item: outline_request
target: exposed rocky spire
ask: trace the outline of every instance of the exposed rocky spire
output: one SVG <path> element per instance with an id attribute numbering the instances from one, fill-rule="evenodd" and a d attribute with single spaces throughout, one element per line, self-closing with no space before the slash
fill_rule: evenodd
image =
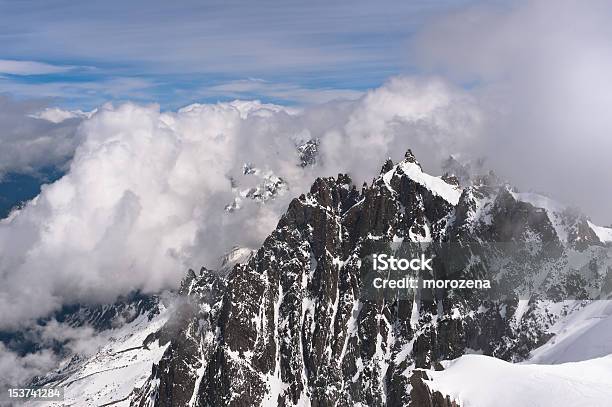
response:
<path id="1" fill-rule="evenodd" d="M 404 161 L 416 164 L 422 169 L 421 165 L 417 160 L 411 149 L 408 149 L 405 154 L 404 157 Z"/>
<path id="2" fill-rule="evenodd" d="M 381 169 L 380 173 L 382 174 L 386 173 L 392 169 L 394 165 L 392 160 L 390 159 L 392 158 L 388 158 L 385 162 Z"/>

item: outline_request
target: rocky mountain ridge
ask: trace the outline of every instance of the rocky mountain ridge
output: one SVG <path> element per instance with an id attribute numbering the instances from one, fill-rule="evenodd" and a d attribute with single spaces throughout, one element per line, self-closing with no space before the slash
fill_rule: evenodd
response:
<path id="1" fill-rule="evenodd" d="M 222 272 L 203 268 L 198 274 L 190 270 L 178 291 L 183 300 L 163 327 L 155 332 L 154 337 L 164 349 L 162 358 L 153 365 L 150 376 L 121 401 L 132 406 L 421 406 L 446 404 L 424 404 L 419 369 L 435 369 L 442 362 L 470 353 L 480 353 L 511 361 L 521 361 L 550 338 L 549 328 L 568 311 L 561 305 L 564 298 L 577 295 L 576 278 L 600 288 L 610 276 L 606 228 L 595 228 L 585 216 L 555 205 L 534 194 L 521 194 L 497 181 L 493 174 L 478 178 L 463 189 L 452 173 L 438 178 L 425 173 L 410 150 L 397 165 L 388 160 L 371 184 L 358 189 L 347 175 L 316 179 L 309 193 L 294 199 L 270 236 L 256 252 L 244 251 L 234 267 L 225 267 Z M 570 280 L 565 273 L 539 283 L 546 287 L 527 300 L 519 296 L 496 302 L 477 293 L 419 295 L 407 301 L 394 298 L 365 299 L 362 294 L 364 282 L 363 262 L 382 245 L 432 241 L 453 243 L 540 242 L 558 248 L 560 254 L 549 266 L 572 260 Z M 473 277 L 482 270 L 465 266 L 464 277 Z M 597 268 L 586 267 L 599 249 Z M 543 280 L 539 274 L 526 276 L 526 283 Z M 437 401 L 453 405 L 453 401 L 440 394 Z M 509 272 L 505 279 L 517 278 Z M 439 280 L 450 276 L 436 275 Z"/>
<path id="2" fill-rule="evenodd" d="M 204 269 L 197 277 L 194 273 L 183 283 L 182 292 L 194 301 L 194 308 L 153 373 L 146 388 L 135 395 L 132 405 L 230 405 L 234 406 L 279 405 L 348 406 L 408 405 L 411 401 L 410 376 L 415 368 L 431 368 L 437 361 L 455 358 L 465 353 L 479 352 L 510 360 L 519 360 L 548 339 L 546 328 L 556 317 L 532 301 L 524 310 L 518 299 L 502 304 L 488 304 L 477 298 L 449 298 L 428 303 L 415 301 L 364 301 L 358 294 L 362 283 L 361 262 L 377 241 L 503 241 L 538 239 L 572 249 L 604 245 L 583 216 L 559 213 L 522 201 L 517 193 L 486 178 L 462 190 L 457 184 L 424 173 L 410 150 L 397 166 L 388 160 L 373 183 L 358 190 L 347 175 L 317 179 L 308 193 L 292 201 L 277 227 L 248 262 L 237 265 L 224 279 Z"/>

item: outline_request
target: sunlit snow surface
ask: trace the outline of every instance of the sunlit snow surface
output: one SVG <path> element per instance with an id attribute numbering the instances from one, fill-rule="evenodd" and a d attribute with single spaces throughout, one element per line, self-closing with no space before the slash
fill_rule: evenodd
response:
<path id="1" fill-rule="evenodd" d="M 588 223 L 591 228 L 602 242 L 607 243 L 612 243 L 612 228 L 603 227 L 595 225 L 590 222 L 588 222 Z"/>
<path id="2" fill-rule="evenodd" d="M 432 176 L 424 172 L 418 164 L 405 161 L 403 161 L 383 175 L 383 179 L 388 188 L 390 188 L 390 182 L 399 167 L 401 168 L 404 174 L 413 181 L 425 187 L 435 194 L 441 197 L 445 200 L 453 205 L 457 205 L 463 189 L 448 183 L 438 177 Z"/>
<path id="3" fill-rule="evenodd" d="M 480 355 L 466 355 L 447 363 L 446 370 L 426 373 L 433 379 L 426 382 L 429 387 L 451 397 L 462 407 L 513 407 L 520 406 L 543 407 L 563 406 L 582 407 L 609 406 L 612 399 L 612 355 L 580 362 L 553 365 L 515 364 L 491 357 Z"/>
<path id="4" fill-rule="evenodd" d="M 534 406 L 543 407 L 570 406 L 574 407 L 609 406 L 612 395 L 612 301 L 594 301 L 585 306 L 578 301 L 567 301 L 557 304 L 570 312 L 569 316 L 560 319 L 549 331 L 555 335 L 545 344 L 534 350 L 527 362 L 514 364 L 488 356 L 478 355 L 465 355 L 452 361 L 442 362 L 446 370 L 426 372 L 430 379 L 426 383 L 430 389 L 439 391 L 464 407 L 497 407 Z"/>
<path id="5" fill-rule="evenodd" d="M 151 373 L 152 365 L 160 360 L 167 345 L 160 347 L 158 341 L 151 343 L 148 350 L 141 348 L 144 340 L 148 335 L 160 329 L 168 317 L 168 310 L 160 306 L 161 312 L 149 321 L 148 315 L 141 315 L 130 323 L 125 325 L 118 329 L 104 331 L 99 334 L 108 337 L 108 343 L 99 352 L 82 362 L 78 363 L 76 367 L 64 366 L 64 370 L 72 370 L 68 376 L 56 382 L 48 384 L 52 386 L 65 387 L 65 400 L 61 402 L 34 402 L 27 405 L 36 406 L 97 406 L 110 403 L 114 406 L 129 406 L 129 396 L 133 389 L 142 385 Z M 123 351 L 134 347 L 140 347 L 133 350 Z"/>
<path id="6" fill-rule="evenodd" d="M 579 361 L 595 358 L 612 354 L 612 301 L 605 301 L 594 301 L 585 307 L 571 313 L 565 318 L 560 319 L 549 331 L 556 335 L 542 346 L 532 351 L 529 361 L 535 363 L 554 364 Z"/>

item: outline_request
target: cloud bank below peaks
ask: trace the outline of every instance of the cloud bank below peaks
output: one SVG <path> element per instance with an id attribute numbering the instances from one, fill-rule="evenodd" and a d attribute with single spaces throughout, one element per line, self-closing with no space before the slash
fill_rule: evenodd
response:
<path id="1" fill-rule="evenodd" d="M 216 266 L 220 257 L 234 246 L 257 247 L 273 229 L 291 198 L 307 190 L 315 177 L 347 172 L 358 182 L 371 180 L 386 157 L 400 158 L 408 147 L 413 148 L 425 165 L 439 162 L 450 153 L 464 149 L 479 137 L 482 119 L 477 105 L 468 94 L 436 79 L 397 77 L 353 102 L 334 102 L 299 110 L 253 102 L 244 102 L 192 105 L 175 112 L 161 112 L 156 105 L 123 104 L 118 106 L 107 105 L 83 120 L 78 129 L 80 140 L 67 174 L 55 183 L 44 186 L 38 197 L 0 223 L 0 328 L 13 327 L 56 310 L 63 304 L 82 302 L 106 302 L 136 289 L 151 292 L 176 285 L 188 267 Z M 224 208 L 236 198 L 237 192 L 260 182 L 262 174 L 271 174 L 284 180 L 287 190 L 275 199 L 264 202 L 243 198 L 240 210 L 229 212 Z M 302 167 L 296 146 L 308 140 L 319 140 L 317 165 Z M 258 168 L 258 174 L 244 173 L 245 162 Z"/>

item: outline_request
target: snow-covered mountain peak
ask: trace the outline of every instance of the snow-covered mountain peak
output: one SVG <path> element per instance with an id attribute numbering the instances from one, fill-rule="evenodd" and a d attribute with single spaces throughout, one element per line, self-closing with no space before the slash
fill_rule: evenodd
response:
<path id="1" fill-rule="evenodd" d="M 434 194 L 442 198 L 452 205 L 457 205 L 462 192 L 462 189 L 456 184 L 448 182 L 442 178 L 430 175 L 424 172 L 420 164 L 416 159 L 411 150 L 407 150 L 404 159 L 397 164 L 388 169 L 393 164 L 389 159 L 382 168 L 387 171 L 382 174 L 382 178 L 387 186 L 391 189 L 392 178 L 396 176 L 400 177 L 404 176 L 426 188 Z"/>
<path id="2" fill-rule="evenodd" d="M 544 211 L 553 225 L 558 236 L 561 242 L 572 245 L 584 246 L 585 242 L 591 242 L 598 241 L 604 244 L 612 241 L 612 229 L 598 226 L 589 221 L 588 218 L 577 209 L 563 204 L 543 195 L 529 192 L 521 192 L 511 191 L 512 195 L 517 201 L 527 203 Z"/>

